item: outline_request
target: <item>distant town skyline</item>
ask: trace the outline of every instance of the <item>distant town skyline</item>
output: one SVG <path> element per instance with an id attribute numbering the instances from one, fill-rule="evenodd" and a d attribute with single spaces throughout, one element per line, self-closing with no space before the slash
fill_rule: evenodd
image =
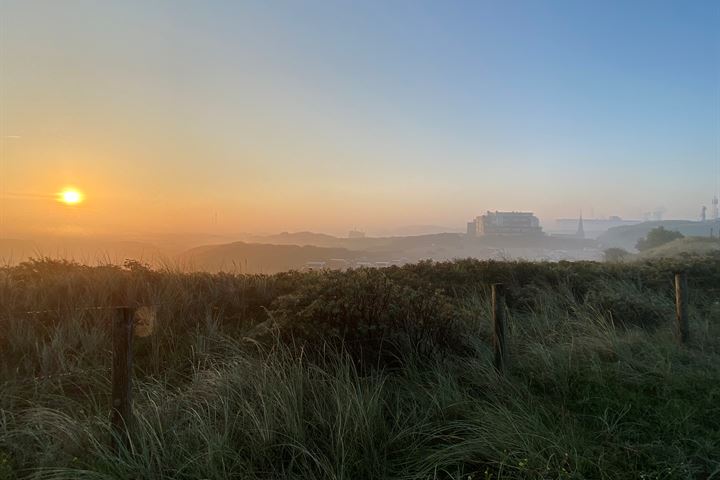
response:
<path id="1" fill-rule="evenodd" d="M 720 160 L 720 1 L 503 2 L 337 2 L 321 1 L 99 2 L 80 0 L 71 2 L 0 0 L 0 235 L 124 235 L 137 232 L 263 233 L 306 230 L 339 234 L 354 229 L 375 232 L 411 225 L 439 225 L 463 231 L 468 220 L 489 210 L 531 210 L 546 224 L 557 218 L 618 216 L 636 220 L 662 206 L 665 218 L 698 219 L 717 192 Z"/>

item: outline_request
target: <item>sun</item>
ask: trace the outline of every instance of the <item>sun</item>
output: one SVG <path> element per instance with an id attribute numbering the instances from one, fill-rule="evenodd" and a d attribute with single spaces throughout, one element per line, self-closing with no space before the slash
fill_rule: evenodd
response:
<path id="1" fill-rule="evenodd" d="M 76 189 L 68 188 L 59 193 L 59 201 L 67 205 L 76 205 L 82 202 L 84 197 L 82 193 Z"/>

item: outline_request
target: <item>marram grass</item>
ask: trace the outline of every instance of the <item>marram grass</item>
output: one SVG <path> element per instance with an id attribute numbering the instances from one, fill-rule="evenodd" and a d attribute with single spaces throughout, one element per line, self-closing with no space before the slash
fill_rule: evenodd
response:
<path id="1" fill-rule="evenodd" d="M 465 261 L 385 270 L 327 274 L 288 274 L 266 277 L 152 272 L 139 266 L 90 268 L 47 261 L 3 270 L 0 280 L 2 307 L 0 418 L 0 478 L 17 479 L 525 479 L 693 479 L 720 478 L 720 308 L 715 287 L 720 268 L 700 262 L 687 266 L 691 281 L 691 342 L 680 346 L 674 336 L 671 274 L 676 265 L 533 264 Z M 80 314 L 72 307 L 99 305 L 119 297 L 125 302 L 160 304 L 157 330 L 149 337 L 136 339 L 134 418 L 126 447 L 113 452 L 109 425 L 110 347 L 107 311 Z M 500 280 L 508 284 L 508 370 L 503 377 L 492 369 L 487 283 Z M 417 334 L 408 317 L 435 332 L 429 339 Z M 21 311 L 51 309 L 55 312 L 28 316 Z M 404 299 L 433 298 L 418 307 Z M 388 343 L 372 341 L 381 331 Z M 442 318 L 450 332 L 432 320 Z M 421 349 L 404 335 L 424 343 Z"/>

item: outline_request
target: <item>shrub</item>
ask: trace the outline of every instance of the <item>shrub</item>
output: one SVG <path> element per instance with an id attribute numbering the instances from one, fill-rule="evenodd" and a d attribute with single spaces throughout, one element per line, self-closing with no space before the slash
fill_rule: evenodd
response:
<path id="1" fill-rule="evenodd" d="M 604 258 L 605 262 L 619 262 L 624 260 L 630 255 L 629 252 L 621 248 L 617 248 L 609 248 L 604 251 Z"/>
<path id="2" fill-rule="evenodd" d="M 684 235 L 677 231 L 666 230 L 662 225 L 649 232 L 645 238 L 641 238 L 636 244 L 636 248 L 640 251 L 645 251 L 665 244 L 677 239 L 684 238 Z"/>
<path id="3" fill-rule="evenodd" d="M 271 310 L 271 317 L 280 322 L 282 333 L 308 348 L 322 346 L 327 342 L 339 345 L 350 352 L 358 359 L 376 360 L 382 356 L 385 360 L 410 353 L 424 355 L 456 345 L 453 310 L 450 300 L 441 290 L 404 285 L 390 278 L 383 270 L 361 269 L 344 272 L 325 272 L 317 275 L 315 280 L 301 285 L 297 292 L 279 298 Z"/>
<path id="4" fill-rule="evenodd" d="M 0 474 L 0 478 L 46 479 L 169 478 L 177 479 L 276 478 L 492 479 L 561 478 L 636 479 L 712 478 L 720 469 L 720 331 L 718 295 L 720 257 L 613 263 L 577 262 L 431 262 L 379 270 L 241 275 L 149 271 L 142 264 L 94 268 L 42 261 L 0 269 Z M 78 312 L 73 307 L 107 304 L 115 288 L 128 298 L 159 303 L 158 327 L 151 337 L 135 339 L 134 418 L 130 448 L 109 449 L 110 341 L 107 316 L 100 312 Z M 507 284 L 509 366 L 502 378 L 493 370 L 487 286 L 495 281 Z M 680 267 L 689 273 L 691 342 L 680 347 L 672 334 L 672 273 Z M 247 341 L 247 328 L 270 317 L 282 328 L 266 345 Z M 617 324 L 653 326 L 661 320 L 666 326 L 651 330 L 615 328 Z M 51 309 L 47 316 L 24 315 L 16 312 Z"/>

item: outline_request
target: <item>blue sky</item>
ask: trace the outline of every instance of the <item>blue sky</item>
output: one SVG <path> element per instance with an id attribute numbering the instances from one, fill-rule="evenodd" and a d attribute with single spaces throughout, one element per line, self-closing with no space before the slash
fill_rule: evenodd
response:
<path id="1" fill-rule="evenodd" d="M 94 225 L 112 211 L 117 223 L 104 221 L 104 229 L 134 222 L 169 230 L 200 228 L 217 211 L 227 231 L 307 229 L 341 232 L 353 226 L 370 230 L 410 224 L 462 225 L 464 220 L 489 209 L 533 209 L 545 220 L 584 212 L 635 218 L 661 205 L 669 217 L 694 218 L 715 192 L 720 154 L 720 2 L 537 2 L 302 1 L 284 2 L 2 2 L 2 135 L 22 138 L 4 141 L 8 190 L 47 190 L 54 181 L 82 185 L 97 205 L 84 221 Z M 8 209 L 18 222 L 27 206 L 17 202 Z M 39 217 L 52 215 L 38 204 L 31 211 Z"/>

